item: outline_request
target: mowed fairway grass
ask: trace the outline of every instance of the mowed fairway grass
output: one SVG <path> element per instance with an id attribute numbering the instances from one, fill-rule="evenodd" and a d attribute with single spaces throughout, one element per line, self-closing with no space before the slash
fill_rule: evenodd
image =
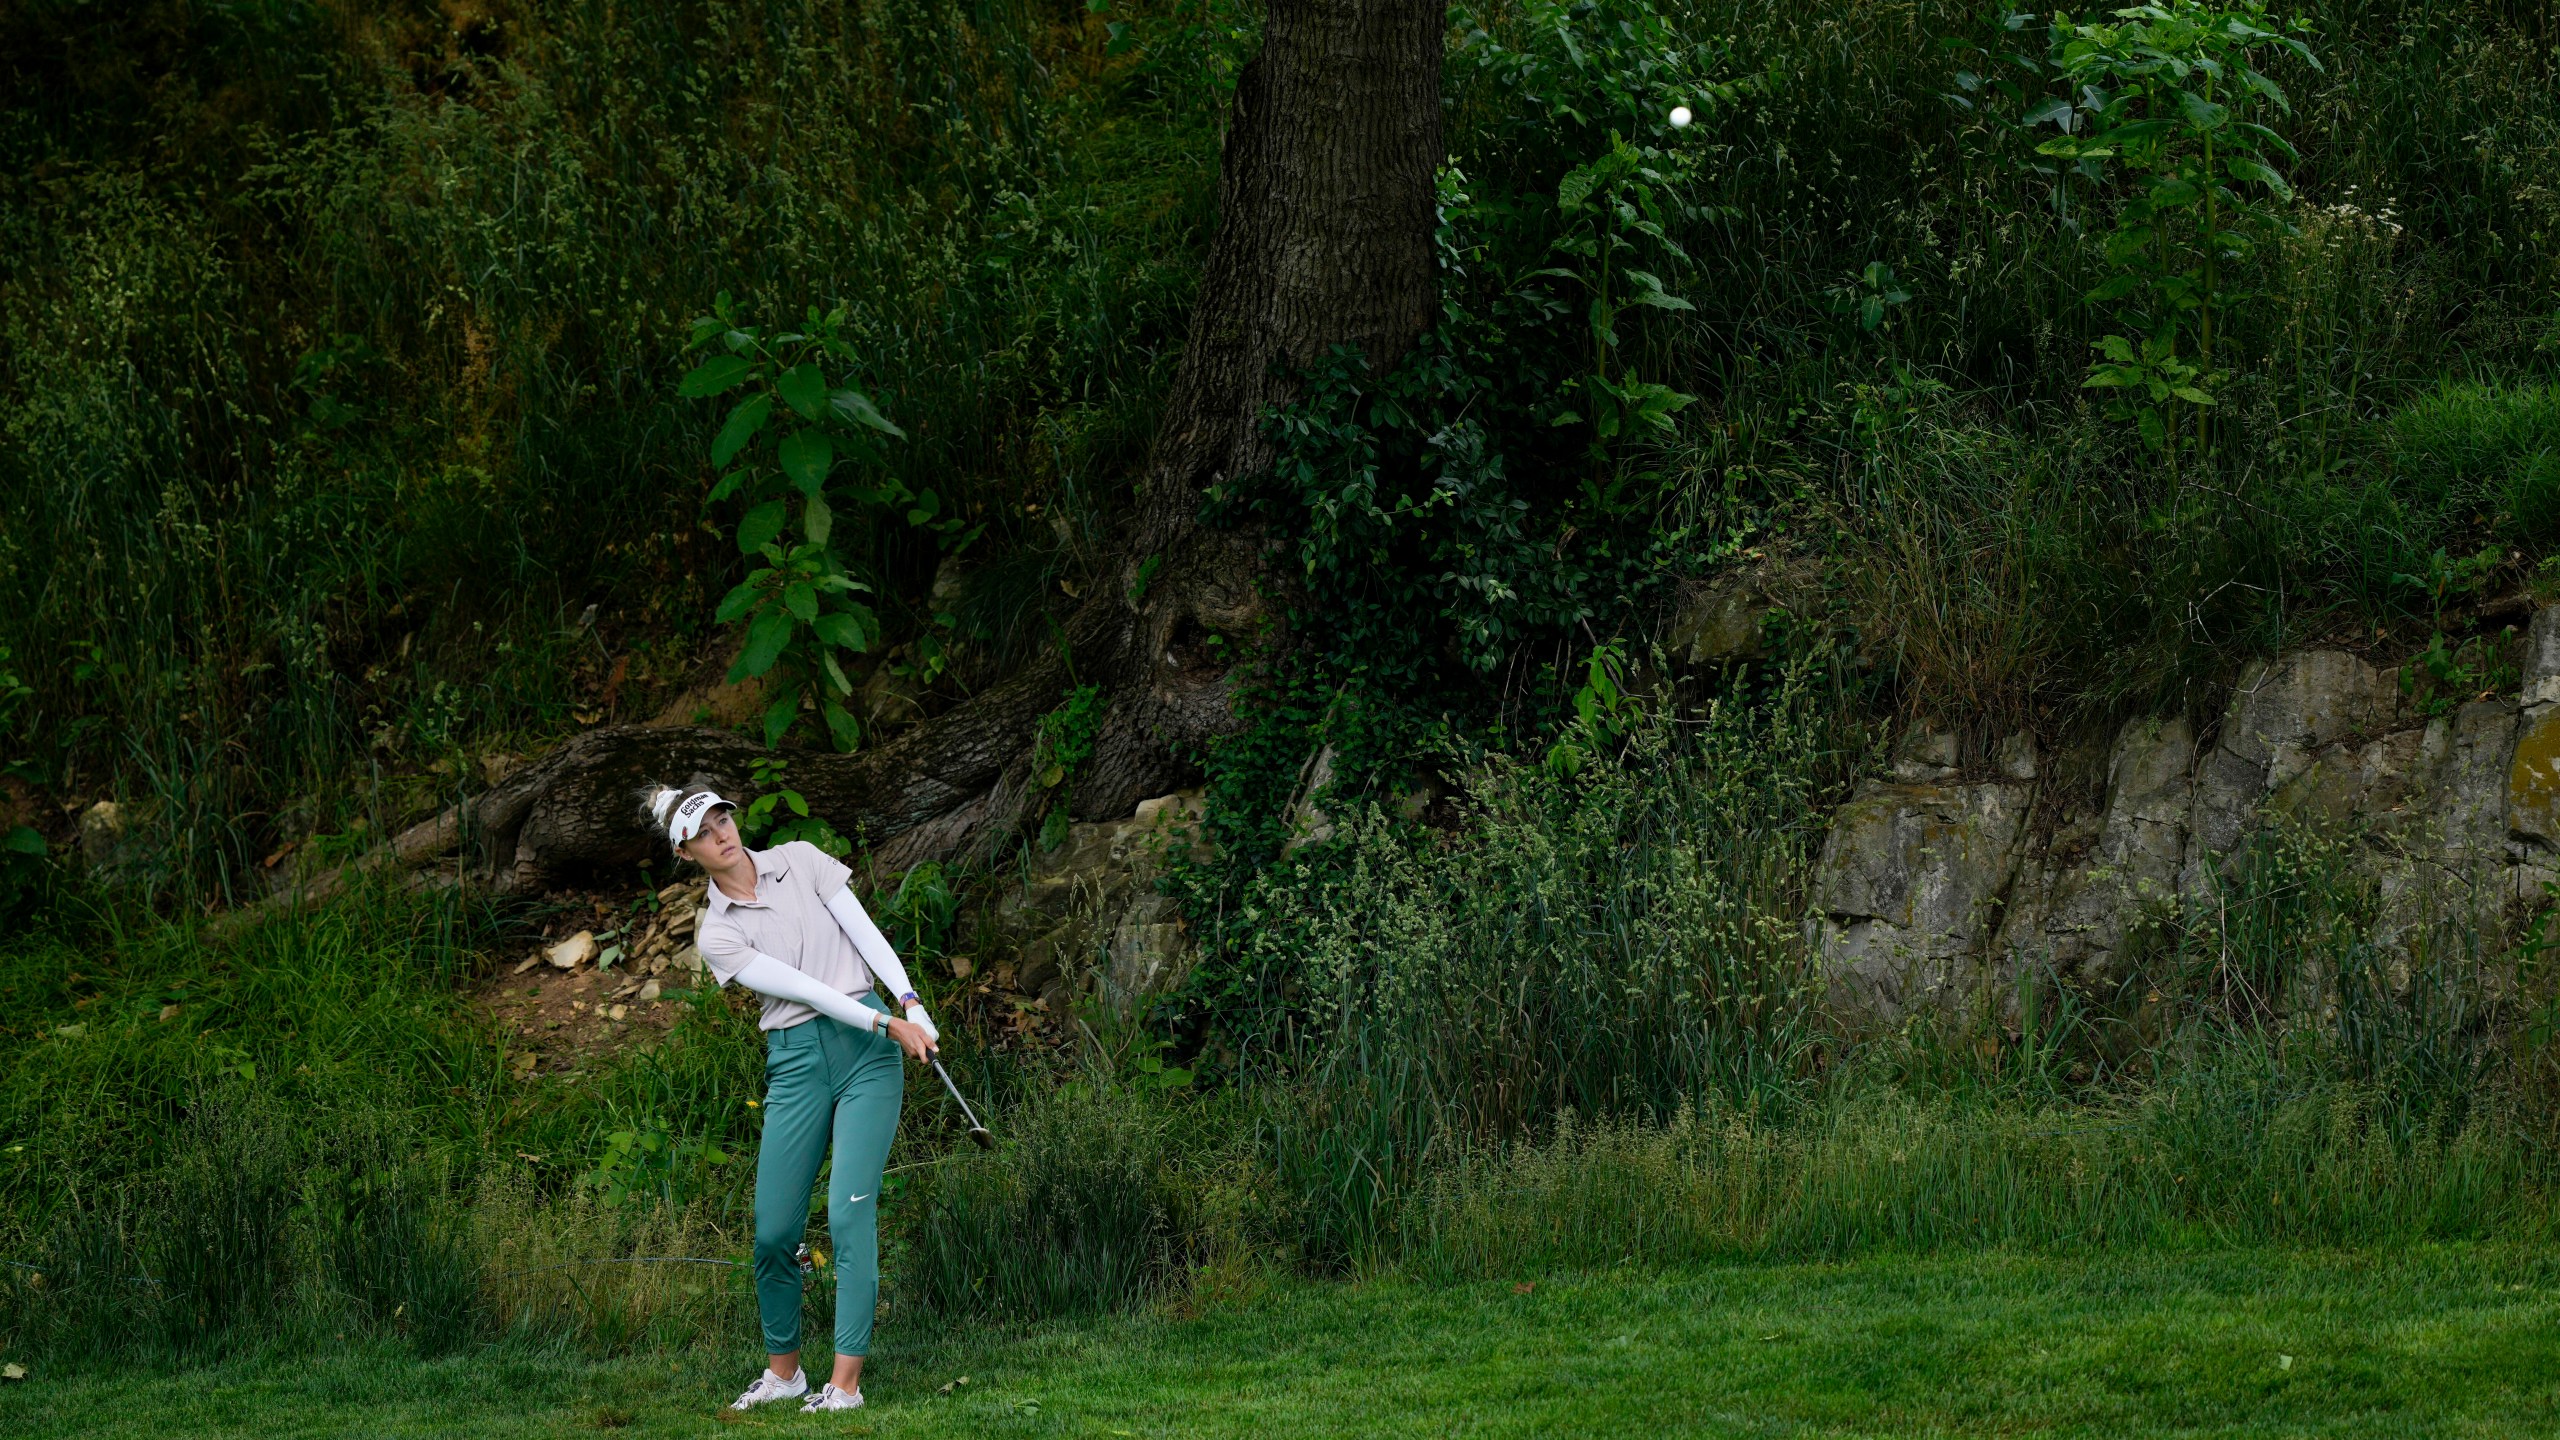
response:
<path id="1" fill-rule="evenodd" d="M 2560 1434 L 2560 1253 L 2449 1246 L 2375 1254 L 2252 1252 L 2162 1256 L 1877 1258 L 1836 1265 L 1740 1266 L 1673 1276 L 1600 1275 L 1438 1288 L 1401 1281 L 1280 1285 L 1199 1313 L 1044 1326 L 1029 1333 L 884 1337 L 865 1412 L 808 1418 L 780 1407 L 734 1417 L 720 1408 L 757 1363 L 745 1348 L 592 1360 L 508 1344 L 428 1363 L 388 1353 L 244 1360 L 180 1373 L 42 1374 L 0 1391 L 0 1434 L 11 1436 L 375 1436 L 700 1435 L 753 1431 L 900 1436 L 1632 1435 L 1787 1436 L 2543 1436 Z"/>

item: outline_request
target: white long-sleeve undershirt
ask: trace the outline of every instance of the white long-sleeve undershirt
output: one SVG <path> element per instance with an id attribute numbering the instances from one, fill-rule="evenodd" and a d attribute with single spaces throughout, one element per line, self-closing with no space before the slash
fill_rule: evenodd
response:
<path id="1" fill-rule="evenodd" d="M 803 1004 L 825 1015 L 864 1031 L 876 1030 L 885 1016 L 860 1002 L 857 997 L 839 991 L 778 958 L 755 951 L 734 975 L 734 982 L 760 994 Z"/>
<path id="2" fill-rule="evenodd" d="M 906 1020 L 921 1027 L 938 1044 L 939 1034 L 896 953 L 849 887 L 840 888 L 825 900 L 826 907 L 853 944 L 878 984 L 904 1009 Z"/>
<path id="3" fill-rule="evenodd" d="M 847 886 L 826 897 L 825 906 L 851 941 L 864 963 L 888 997 L 902 1004 L 915 1002 L 916 993 L 906 971 L 887 940 Z"/>

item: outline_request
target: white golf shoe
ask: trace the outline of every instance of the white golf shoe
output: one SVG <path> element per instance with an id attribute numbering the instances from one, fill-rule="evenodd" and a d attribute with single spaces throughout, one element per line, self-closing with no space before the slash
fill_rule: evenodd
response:
<path id="1" fill-rule="evenodd" d="M 856 1409 L 864 1406 L 864 1400 L 858 1389 L 850 1392 L 839 1389 L 830 1382 L 811 1394 L 801 1408 L 803 1413 Z"/>
<path id="2" fill-rule="evenodd" d="M 732 1410 L 743 1411 L 765 1404 L 799 1398 L 809 1393 L 804 1371 L 797 1371 L 787 1382 L 768 1369 L 730 1406 Z"/>

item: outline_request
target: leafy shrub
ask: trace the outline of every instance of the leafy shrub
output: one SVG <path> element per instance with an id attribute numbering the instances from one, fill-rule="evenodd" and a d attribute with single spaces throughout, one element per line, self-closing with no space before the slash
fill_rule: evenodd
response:
<path id="1" fill-rule="evenodd" d="M 2224 281 L 2258 244 L 2287 229 L 2276 202 L 2293 200 L 2282 170 L 2298 153 L 2271 125 L 2289 119 L 2292 106 L 2281 85 L 2256 67 L 2287 58 L 2316 71 L 2311 50 L 2267 14 L 2265 0 L 2168 0 L 2117 11 L 2110 21 L 2074 25 L 2057 16 L 2047 65 L 2056 90 L 2037 110 L 2065 132 L 2037 148 L 2094 181 L 2114 162 L 2136 177 L 2102 249 L 2117 273 L 2090 293 L 2090 303 L 2118 307 L 2110 321 L 2135 333 L 2104 335 L 2085 385 L 2115 392 L 2108 414 L 2136 421 L 2147 445 L 2168 451 L 2172 479 L 2177 475 L 2180 404 L 2193 406 L 2195 449 L 2210 451 L 2212 391 L 2225 381 L 2213 355 L 2217 311 L 2232 305 Z"/>

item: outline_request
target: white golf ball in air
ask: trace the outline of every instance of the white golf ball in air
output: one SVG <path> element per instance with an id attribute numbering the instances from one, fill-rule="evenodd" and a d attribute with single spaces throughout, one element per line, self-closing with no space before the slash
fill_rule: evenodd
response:
<path id="1" fill-rule="evenodd" d="M 1692 113 L 1687 106 L 1676 106 L 1669 112 L 1669 122 L 1673 127 L 1678 128 L 1686 127 L 1692 120 Z"/>

